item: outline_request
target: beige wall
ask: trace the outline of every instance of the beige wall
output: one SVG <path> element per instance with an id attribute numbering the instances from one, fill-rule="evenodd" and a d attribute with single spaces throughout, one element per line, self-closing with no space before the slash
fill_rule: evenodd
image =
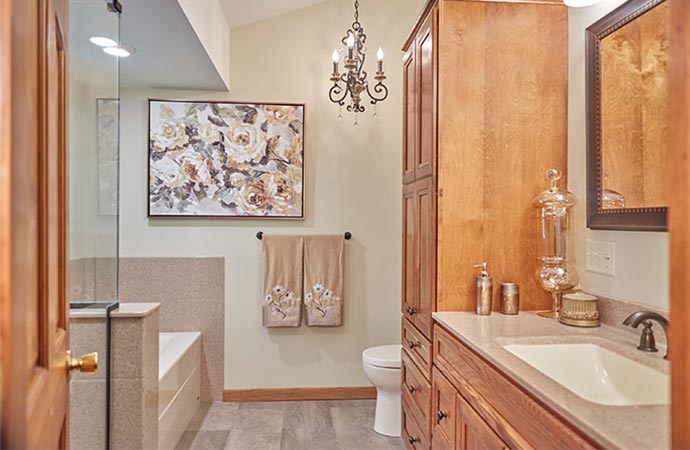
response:
<path id="1" fill-rule="evenodd" d="M 230 39 L 230 29 L 220 5 L 219 0 L 177 0 L 182 9 L 226 87 L 230 89 Z"/>
<path id="2" fill-rule="evenodd" d="M 231 34 L 232 93 L 126 90 L 122 93 L 121 204 L 121 256 L 225 256 L 225 266 L 225 387 L 229 389 L 267 387 L 368 385 L 361 366 L 361 351 L 369 346 L 400 342 L 401 214 L 401 160 L 402 110 L 401 83 L 402 65 L 400 48 L 425 0 L 379 0 L 362 2 L 361 19 L 370 39 L 370 55 L 381 45 L 387 53 L 386 66 L 391 97 L 379 107 L 377 120 L 366 114 L 355 129 L 351 115 L 339 120 L 337 107 L 328 100 L 331 52 L 352 20 L 352 1 L 332 0 L 282 16 L 235 30 Z M 166 98 L 306 102 L 306 218 L 305 222 L 183 219 L 151 220 L 146 219 L 147 186 L 147 97 Z M 254 235 L 258 229 L 267 232 L 316 233 L 352 231 L 354 239 L 346 244 L 345 326 L 338 328 L 265 329 L 261 324 L 261 245 Z M 370 73 L 376 64 L 373 56 L 368 65 Z"/>
<path id="3" fill-rule="evenodd" d="M 645 232 L 594 231 L 586 229 L 586 125 L 585 92 L 585 29 L 625 0 L 605 0 L 594 6 L 583 8 L 570 8 L 569 14 L 569 188 L 578 197 L 579 203 L 577 207 L 575 224 L 577 232 L 577 265 L 583 287 L 595 293 L 618 299 L 628 300 L 668 310 L 669 300 L 669 268 L 668 233 Z M 585 251 L 586 239 L 593 239 L 614 242 L 616 246 L 616 277 L 611 277 L 585 271 Z"/>

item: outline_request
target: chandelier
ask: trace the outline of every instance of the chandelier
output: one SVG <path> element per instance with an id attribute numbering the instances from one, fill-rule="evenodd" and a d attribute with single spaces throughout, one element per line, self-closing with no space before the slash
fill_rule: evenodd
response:
<path id="1" fill-rule="evenodd" d="M 339 73 L 340 54 L 338 49 L 334 50 L 332 55 L 333 65 L 333 73 L 330 80 L 334 83 L 329 92 L 329 97 L 332 102 L 338 104 L 340 108 L 339 118 L 342 118 L 342 108 L 346 106 L 347 111 L 355 114 L 355 125 L 357 125 L 357 115 L 364 112 L 367 108 L 362 104 L 365 93 L 374 109 L 374 117 L 376 117 L 376 104 L 388 98 L 388 89 L 383 82 L 386 78 L 383 67 L 383 50 L 379 48 L 377 54 L 378 61 L 376 74 L 373 79 L 377 82 L 372 87 L 368 79 L 368 73 L 364 68 L 367 50 L 367 37 L 359 20 L 359 0 L 354 1 L 354 22 L 341 41 L 341 48 L 346 50 L 346 56 L 344 60 L 344 73 Z"/>

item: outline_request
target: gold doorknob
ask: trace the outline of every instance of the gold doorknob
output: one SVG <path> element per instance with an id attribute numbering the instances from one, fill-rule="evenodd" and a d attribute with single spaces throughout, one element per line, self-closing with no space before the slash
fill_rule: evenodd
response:
<path id="1" fill-rule="evenodd" d="M 67 351 L 67 368 L 69 372 L 76 370 L 80 372 L 87 373 L 93 373 L 97 371 L 98 365 L 98 352 L 89 353 L 84 355 L 80 358 L 72 358 L 71 351 Z"/>

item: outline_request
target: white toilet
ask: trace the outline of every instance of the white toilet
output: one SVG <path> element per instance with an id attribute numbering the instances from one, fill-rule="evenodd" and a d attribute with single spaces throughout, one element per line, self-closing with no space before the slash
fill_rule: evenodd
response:
<path id="1" fill-rule="evenodd" d="M 363 351 L 362 358 L 365 373 L 370 382 L 376 387 L 377 394 L 374 430 L 380 434 L 388 436 L 399 437 L 401 433 L 401 345 L 385 345 L 369 348 Z"/>

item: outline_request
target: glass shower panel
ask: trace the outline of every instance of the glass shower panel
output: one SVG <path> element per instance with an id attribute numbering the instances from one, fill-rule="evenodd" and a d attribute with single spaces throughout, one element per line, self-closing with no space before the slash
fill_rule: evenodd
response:
<path id="1" fill-rule="evenodd" d="M 69 0 L 70 16 L 69 45 L 69 99 L 68 112 L 69 134 L 68 159 L 69 169 L 69 250 L 70 345 L 74 357 L 97 351 L 99 360 L 97 372 L 89 374 L 77 373 L 72 375 L 70 386 L 70 448 L 75 449 L 109 449 L 110 371 L 109 313 L 118 303 L 118 214 L 119 144 L 119 62 L 117 57 L 109 53 L 119 45 L 119 15 L 109 3 L 103 0 Z"/>

